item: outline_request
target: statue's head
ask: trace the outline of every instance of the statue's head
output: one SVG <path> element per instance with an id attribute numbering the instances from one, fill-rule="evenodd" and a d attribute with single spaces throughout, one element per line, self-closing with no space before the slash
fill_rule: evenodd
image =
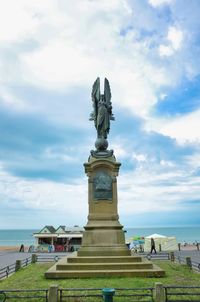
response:
<path id="1" fill-rule="evenodd" d="M 105 103 L 105 99 L 103 94 L 100 95 L 99 105 L 104 105 Z"/>

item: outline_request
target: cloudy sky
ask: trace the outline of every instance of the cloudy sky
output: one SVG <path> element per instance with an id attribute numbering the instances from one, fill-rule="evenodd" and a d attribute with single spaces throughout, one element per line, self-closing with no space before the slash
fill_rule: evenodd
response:
<path id="1" fill-rule="evenodd" d="M 118 189 L 120 222 L 128 227 L 199 225 L 200 196 L 200 9 L 200 0 L 194 0 L 28 0 L 0 0 L 0 228 L 41 228 L 45 225 L 85 225 L 87 221 L 87 178 L 84 172 L 83 164 L 87 160 L 96 138 L 96 131 L 89 117 L 92 108 L 91 95 L 92 84 L 99 75 L 103 84 L 104 76 L 108 78 L 111 86 L 113 110 L 116 120 L 112 123 L 109 138 L 109 148 L 113 149 L 117 158 L 122 164 L 118 181 Z"/>

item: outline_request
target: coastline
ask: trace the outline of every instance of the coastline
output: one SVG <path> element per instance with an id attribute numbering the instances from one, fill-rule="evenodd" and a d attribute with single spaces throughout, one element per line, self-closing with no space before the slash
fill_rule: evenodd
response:
<path id="1" fill-rule="evenodd" d="M 19 252 L 20 246 L 0 246 L 0 252 Z M 25 251 L 29 250 L 27 249 L 29 248 L 25 246 Z"/>
<path id="2" fill-rule="evenodd" d="M 0 252 L 19 252 L 20 246 L 0 246 Z M 188 244 L 186 245 L 181 245 L 181 251 L 190 251 L 197 250 L 197 246 L 192 244 Z M 24 246 L 24 252 L 28 252 L 29 246 Z M 178 251 L 178 248 L 177 249 Z"/>

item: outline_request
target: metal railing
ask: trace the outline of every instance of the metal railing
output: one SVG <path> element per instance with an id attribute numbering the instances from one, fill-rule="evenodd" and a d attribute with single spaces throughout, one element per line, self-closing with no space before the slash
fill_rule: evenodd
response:
<path id="1" fill-rule="evenodd" d="M 37 262 L 43 263 L 48 262 L 56 262 L 58 261 L 64 257 L 66 256 L 64 255 L 52 255 L 54 254 L 47 255 L 49 256 L 39 254 L 38 256 L 37 254 Z"/>
<path id="2" fill-rule="evenodd" d="M 16 301 L 16 302 L 20 300 L 21 301 L 23 302 L 28 301 L 43 301 L 48 302 L 48 289 L 42 289 L 24 290 L 19 290 L 15 289 L 13 290 L 0 290 L 0 302 L 5 302 L 3 301 L 11 300 L 12 302 Z"/>
<path id="3" fill-rule="evenodd" d="M 56 262 L 65 256 L 63 255 L 52 255 L 54 254 L 46 256 L 44 255 L 36 255 L 36 262 L 44 263 L 51 262 Z M 6 266 L 0 269 L 0 280 L 6 278 L 10 275 L 16 272 L 16 263 L 13 263 L 13 264 Z M 32 262 L 32 257 L 29 257 L 22 260 L 18 260 L 21 262 L 21 268 L 25 267 L 31 264 Z M 0 301 L 1 302 L 1 299 Z"/>
<path id="4" fill-rule="evenodd" d="M 116 288 L 115 291 L 115 301 L 126 301 L 137 302 L 135 301 L 145 302 L 150 301 L 148 302 L 153 302 L 153 292 L 154 288 L 152 287 L 148 287 L 144 288 Z"/>
<path id="5" fill-rule="evenodd" d="M 155 254 L 145 253 L 138 253 L 139 255 L 144 257 L 148 259 L 149 260 L 170 260 L 170 254 L 167 252 L 160 252 Z"/>
<path id="6" fill-rule="evenodd" d="M 164 286 L 165 292 L 165 301 L 168 302 L 178 301 L 180 302 L 197 301 L 199 302 L 200 300 L 200 286 Z"/>
<path id="7" fill-rule="evenodd" d="M 88 298 L 92 298 L 92 302 L 93 301 L 95 301 L 95 298 L 100 298 L 100 301 L 102 301 L 102 289 L 98 288 L 61 288 L 63 289 L 59 289 L 58 291 L 60 295 L 60 302 L 63 302 L 68 300 L 69 298 L 78 299 L 78 301 L 83 300 L 81 299 L 87 298 L 87 301 L 90 301 L 91 299 Z"/>
<path id="8" fill-rule="evenodd" d="M 15 264 L 12 264 L 10 265 L 0 269 L 0 279 L 6 278 L 11 274 L 15 272 Z"/>
<path id="9" fill-rule="evenodd" d="M 13 264 L 12 264 L 0 269 L 0 279 L 7 278 L 7 277 L 15 272 L 16 272 L 16 263 L 15 263 Z M 22 260 L 20 260 L 21 262 L 21 267 L 25 267 L 29 265 L 30 263 L 31 265 L 31 257 L 27 257 L 29 258 L 26 258 Z"/>
<path id="10" fill-rule="evenodd" d="M 75 300 L 72 301 L 80 301 L 80 302 L 84 301 L 89 302 L 89 301 L 93 302 L 97 301 L 98 302 L 103 300 L 102 288 L 63 288 L 58 290 L 60 298 L 60 302 L 65 302 L 69 301 L 70 298 Z M 135 302 L 152 302 L 154 301 L 153 296 L 153 292 L 154 288 L 148 287 L 150 288 L 115 288 L 115 293 L 113 299 L 114 301 L 119 302 L 121 301 L 126 302 L 124 301 L 130 302 L 128 301 Z"/>
<path id="11" fill-rule="evenodd" d="M 29 301 L 42 302 L 66 302 L 70 301 L 77 302 L 101 302 L 103 301 L 116 302 L 177 302 L 200 301 L 200 286 L 165 286 L 161 283 L 155 283 L 155 287 L 133 288 L 117 288 L 113 289 L 107 288 L 60 288 L 54 285 L 50 286 L 49 289 L 39 289 L 21 290 L 17 289 L 9 290 L 0 290 L 0 302 L 7 302 L 8 299 L 12 302 L 22 301 L 23 302 Z"/>
<path id="12" fill-rule="evenodd" d="M 30 263 L 31 265 L 31 261 L 32 257 L 27 257 L 29 258 L 26 258 L 22 260 L 21 261 L 21 267 L 25 267 L 29 265 Z"/>
<path id="13" fill-rule="evenodd" d="M 200 262 L 195 261 L 191 259 L 190 257 L 176 256 L 175 259 L 175 261 L 179 263 L 180 264 L 184 264 L 188 266 L 188 267 L 197 271 L 200 272 Z M 191 261 L 187 261 L 187 258 L 190 258 L 190 260 Z"/>

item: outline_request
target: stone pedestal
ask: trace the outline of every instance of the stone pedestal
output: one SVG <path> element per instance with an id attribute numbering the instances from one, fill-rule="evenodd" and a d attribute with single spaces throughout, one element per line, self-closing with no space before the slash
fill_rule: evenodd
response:
<path id="1" fill-rule="evenodd" d="M 125 243 L 125 239 L 123 227 L 119 222 L 117 190 L 117 179 L 120 163 L 116 162 L 114 155 L 107 157 L 97 158 L 90 156 L 88 163 L 84 164 L 86 173 L 88 177 L 88 197 L 89 209 L 88 222 L 85 228 L 82 241 L 82 245 L 78 252 L 78 256 L 126 256 L 131 254 Z"/>
<path id="2" fill-rule="evenodd" d="M 60 260 L 45 273 L 45 277 L 50 279 L 69 278 L 107 277 L 163 277 L 166 273 L 151 262 L 139 256 L 131 256 L 131 252 L 127 247 L 125 243 L 125 237 L 123 227 L 119 222 L 118 209 L 117 186 L 117 179 L 120 163 L 116 162 L 115 158 L 110 151 L 100 152 L 95 156 L 95 151 L 89 158 L 88 163 L 84 164 L 86 173 L 88 177 L 88 198 L 89 208 L 88 221 L 83 234 L 82 245 L 78 252 L 73 253 L 71 257 L 66 257 Z"/>

